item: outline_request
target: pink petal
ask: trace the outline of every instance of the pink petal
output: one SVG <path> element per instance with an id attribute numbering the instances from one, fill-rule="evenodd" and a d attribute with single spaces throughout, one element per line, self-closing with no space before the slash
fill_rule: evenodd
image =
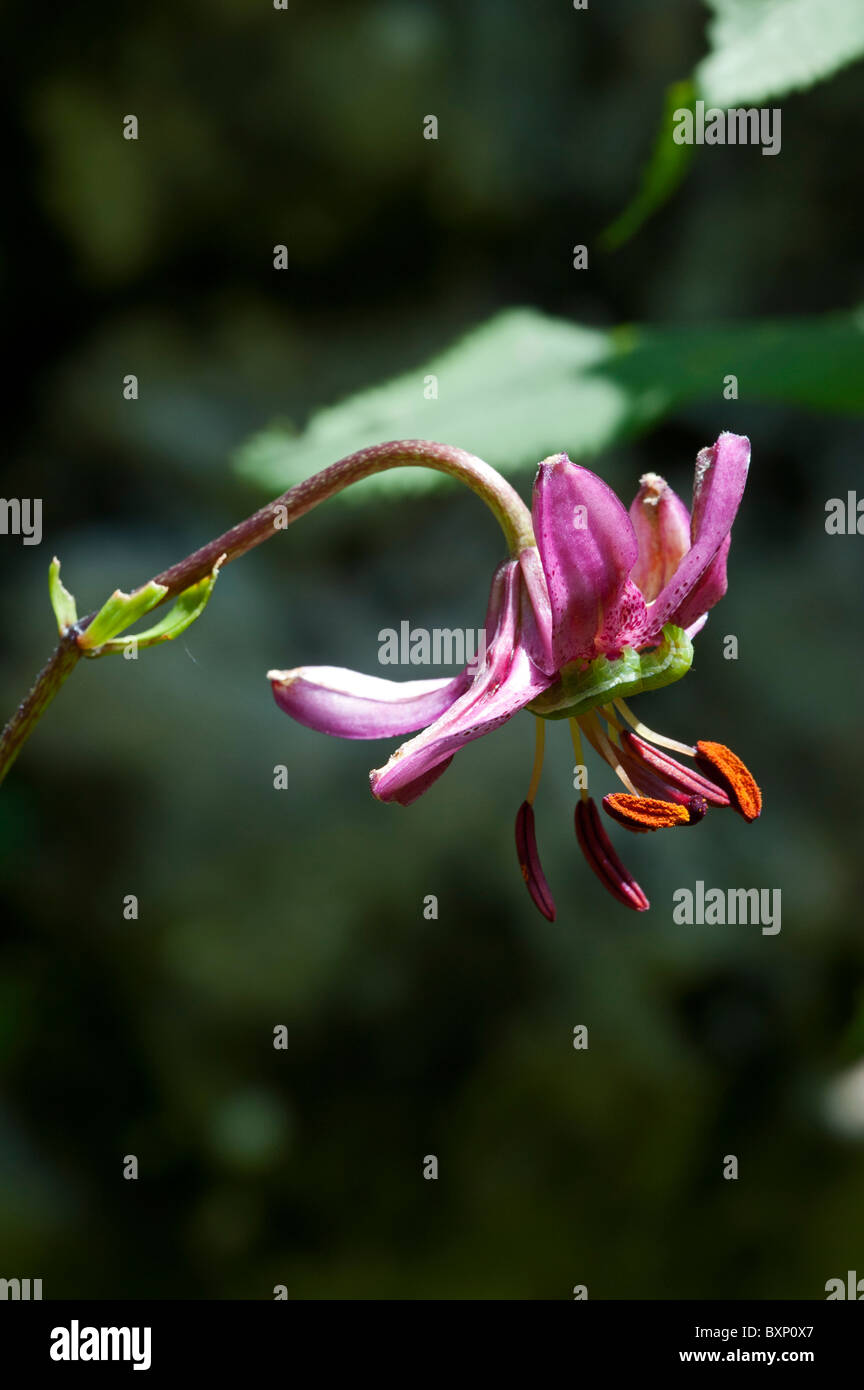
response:
<path id="1" fill-rule="evenodd" d="M 404 783 L 394 795 L 392 799 L 406 807 L 411 804 L 427 791 L 432 784 L 446 771 L 452 761 L 453 755 L 451 755 L 412 781 Z M 370 779 L 376 775 L 372 772 Z"/>
<path id="2" fill-rule="evenodd" d="M 370 776 L 373 793 L 380 801 L 402 800 L 418 782 L 467 743 L 489 732 L 505 722 L 551 684 L 553 678 L 539 671 L 529 657 L 523 641 L 525 636 L 533 643 L 538 640 L 530 602 L 526 593 L 518 561 L 510 560 L 498 568 L 495 582 L 503 584 L 503 603 L 498 624 L 487 647 L 486 661 L 471 686 L 438 720 L 396 751 L 384 767 L 373 771 Z"/>
<path id="3" fill-rule="evenodd" d="M 629 510 L 638 543 L 638 557 L 631 577 L 649 603 L 653 601 L 673 576 L 681 560 L 691 546 L 690 515 L 688 509 L 671 487 L 658 474 L 650 473 L 640 478 L 640 488 Z"/>
<path id="4" fill-rule="evenodd" d="M 474 676 L 467 670 L 452 678 L 402 682 L 388 680 L 335 667 L 322 666 L 268 672 L 276 702 L 280 708 L 299 723 L 330 735 L 348 739 L 367 739 L 399 736 L 424 727 L 435 720 L 470 687 Z"/>
<path id="5" fill-rule="evenodd" d="M 707 569 L 673 616 L 672 621 L 681 627 L 689 628 L 707 620 L 708 611 L 725 595 L 727 588 L 727 559 L 731 543 L 731 536 L 727 535 Z"/>
<path id="6" fill-rule="evenodd" d="M 526 590 L 532 609 L 537 638 L 532 644 L 529 654 L 537 667 L 551 675 L 558 673 L 552 642 L 552 614 L 546 579 L 538 547 L 534 546 L 521 551 L 519 562 Z"/>
<path id="7" fill-rule="evenodd" d="M 665 586 L 649 611 L 651 632 L 658 633 L 666 622 L 672 621 L 683 627 L 690 626 L 725 591 L 725 554 L 719 553 L 727 540 L 745 488 L 750 458 L 750 444 L 746 437 L 724 432 L 713 446 L 702 450 L 697 457 L 691 526 L 692 547 L 682 559 L 673 577 Z M 716 571 L 708 572 L 717 557 Z M 705 586 L 699 585 L 705 576 Z"/>
<path id="8" fill-rule="evenodd" d="M 467 668 L 455 677 L 425 681 L 397 682 L 333 667 L 308 667 L 268 673 L 277 703 L 289 715 L 305 726 L 339 737 L 357 739 L 400 736 L 423 728 L 432 723 L 471 688 L 478 672 Z M 501 566 L 493 577 L 487 608 L 485 631 L 487 637 L 494 632 L 500 620 L 505 591 L 504 577 Z"/>
<path id="9" fill-rule="evenodd" d="M 579 658 L 592 659 L 606 650 L 610 632 L 618 627 L 618 619 L 611 616 L 624 604 L 633 623 L 638 623 L 638 590 L 627 582 L 638 555 L 637 539 L 630 518 L 611 488 L 593 473 L 571 462 L 566 454 L 557 454 L 541 462 L 534 486 L 532 513 L 536 538 L 547 582 L 552 618 L 552 644 L 557 668 Z"/>

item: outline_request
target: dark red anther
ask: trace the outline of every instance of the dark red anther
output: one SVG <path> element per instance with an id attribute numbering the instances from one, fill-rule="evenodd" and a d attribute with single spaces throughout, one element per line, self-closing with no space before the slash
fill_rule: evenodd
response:
<path id="1" fill-rule="evenodd" d="M 522 875 L 534 904 L 546 919 L 553 922 L 556 917 L 556 907 L 543 872 L 537 849 L 533 806 L 526 800 L 518 810 L 515 826 L 515 837 L 518 856 Z"/>
<path id="2" fill-rule="evenodd" d="M 626 906 L 637 911 L 645 911 L 650 906 L 646 895 L 620 860 L 601 823 L 599 813 L 593 799 L 589 798 L 578 801 L 575 811 L 575 826 L 577 838 L 584 855 L 591 868 L 610 893 Z"/>

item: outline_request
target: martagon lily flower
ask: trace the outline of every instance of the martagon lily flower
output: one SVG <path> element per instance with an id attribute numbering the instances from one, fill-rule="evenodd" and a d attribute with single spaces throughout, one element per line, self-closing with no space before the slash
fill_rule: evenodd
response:
<path id="1" fill-rule="evenodd" d="M 671 683 L 687 673 L 693 658 L 692 640 L 727 587 L 726 568 L 732 524 L 743 494 L 751 450 L 746 437 L 725 433 L 697 455 L 691 512 L 661 477 L 647 473 L 628 512 L 605 481 L 560 453 L 540 463 L 533 490 L 533 535 L 494 572 L 486 619 L 486 653 L 481 668 L 446 679 L 399 683 L 330 666 L 268 672 L 278 706 L 303 725 L 338 737 L 356 739 L 395 737 L 421 730 L 369 776 L 374 796 L 408 806 L 441 776 L 458 750 L 526 709 L 536 716 L 536 753 L 528 793 L 516 816 L 516 843 L 521 872 L 537 909 L 551 921 L 556 908 L 537 854 L 533 807 L 541 776 L 547 719 L 569 719 L 578 768 L 583 768 L 582 736 L 618 776 L 625 790 L 603 796 L 603 808 L 612 819 L 635 833 L 692 826 L 711 808 L 732 806 L 749 822 L 761 813 L 761 793 L 745 764 L 723 744 L 703 739 L 692 746 L 648 730 L 631 712 L 626 697 Z M 616 900 L 637 911 L 648 909 L 648 898 L 618 857 L 585 784 L 575 810 L 576 838 L 591 868 Z"/>

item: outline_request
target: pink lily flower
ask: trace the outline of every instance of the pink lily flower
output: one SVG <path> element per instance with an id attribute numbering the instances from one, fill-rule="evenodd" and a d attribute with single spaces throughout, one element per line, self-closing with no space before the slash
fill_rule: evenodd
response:
<path id="1" fill-rule="evenodd" d="M 733 806 L 750 821 L 761 811 L 761 795 L 747 768 L 723 745 L 703 741 L 692 747 L 653 733 L 634 718 L 622 695 L 664 684 L 686 673 L 692 658 L 691 640 L 725 591 L 730 532 L 746 483 L 751 448 L 746 437 L 725 433 L 697 456 L 691 513 L 660 476 L 647 474 L 628 513 L 608 484 L 561 453 L 541 462 L 533 488 L 532 521 L 536 541 L 500 565 L 493 577 L 486 619 L 486 656 L 479 670 L 440 680 L 395 682 L 328 666 L 268 672 L 278 706 L 305 726 L 342 738 L 380 738 L 419 732 L 369 775 L 376 798 L 408 805 L 440 778 L 457 751 L 526 708 L 537 716 L 537 746 L 531 786 L 516 818 L 516 843 L 523 876 L 537 909 L 552 921 L 556 910 L 537 853 L 533 807 L 542 768 L 546 719 L 570 718 L 578 765 L 582 765 L 581 734 L 617 774 L 627 791 L 604 797 L 602 806 L 615 821 L 637 832 L 695 824 L 710 807 Z M 585 787 L 576 808 L 576 837 L 592 869 L 615 898 L 635 910 L 646 910 L 649 901 L 616 854 Z M 691 770 L 667 751 L 687 755 L 697 766 Z"/>

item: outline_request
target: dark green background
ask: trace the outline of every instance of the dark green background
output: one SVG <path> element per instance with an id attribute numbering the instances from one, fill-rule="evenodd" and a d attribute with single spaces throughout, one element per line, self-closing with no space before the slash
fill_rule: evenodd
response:
<path id="1" fill-rule="evenodd" d="M 4 894 L 0 982 L 0 1277 L 42 1277 L 45 1297 L 269 1298 L 280 1283 L 296 1298 L 568 1298 L 578 1282 L 595 1298 L 823 1297 L 826 1279 L 864 1268 L 862 1101 L 856 1143 L 827 1118 L 831 1083 L 861 1055 L 861 538 L 825 536 L 824 503 L 861 480 L 860 423 L 749 404 L 744 379 L 739 402 L 708 401 L 595 464 L 629 502 L 640 473 L 653 467 L 688 496 L 693 456 L 725 427 L 751 435 L 754 465 L 732 548 L 729 594 L 701 637 L 689 679 L 640 703 L 639 714 L 677 736 L 727 741 L 751 763 L 765 790 L 765 815 L 755 826 L 718 813 L 686 837 L 613 837 L 653 901 L 650 914 L 633 916 L 605 896 L 576 849 L 567 728 L 552 727 L 537 826 L 560 917 L 550 926 L 531 908 L 514 858 L 513 820 L 529 776 L 534 731 L 526 716 L 463 753 L 429 795 L 408 811 L 374 802 L 366 780 L 389 746 L 339 743 L 293 725 L 274 707 L 264 675 L 268 667 L 327 662 L 376 671 L 377 631 L 391 625 L 478 626 L 501 540 L 477 499 L 451 488 L 425 501 L 324 509 L 224 573 L 207 614 L 176 645 L 80 667 L 17 764 L 0 797 Z M 630 244 L 574 273 L 571 246 L 595 240 L 631 197 L 670 81 L 687 75 L 704 52 L 704 11 L 695 3 L 483 3 L 292 4 L 287 15 L 247 0 L 120 5 L 92 2 L 11 16 L 6 87 L 8 407 L 3 495 L 44 498 L 43 546 L 0 542 L 3 706 L 11 710 L 53 644 L 46 569 L 55 552 L 84 612 L 184 555 L 265 500 L 230 470 L 231 451 L 278 415 L 301 425 L 315 407 L 418 364 L 495 309 L 523 303 L 600 327 L 627 321 L 687 324 L 849 308 L 861 299 L 861 66 L 783 102 L 783 151 L 771 160 L 752 148 L 702 150 L 683 189 Z M 783 932 L 673 925 L 672 892 L 701 878 L 709 885 L 782 888 Z M 291 271 L 272 272 L 273 244 L 289 244 Z M 439 142 L 421 140 L 423 115 L 439 115 Z M 127 112 L 141 120 L 137 144 L 119 138 Z M 722 660 L 724 634 L 739 636 L 739 661 Z M 120 395 L 128 372 L 141 379 L 137 404 Z M 289 1027 L 288 1053 L 272 1050 L 274 1025 Z M 722 1180 L 725 1154 L 739 1156 L 739 1181 Z M 589 1026 L 588 1052 L 571 1048 L 574 1025 Z M 273 790 L 273 765 L 288 765 L 289 790 Z M 420 1175 L 428 1153 L 440 1159 L 437 1184 Z M 424 895 L 438 895 L 440 919 L 423 920 Z M 128 1153 L 139 1156 L 139 1181 L 121 1177 Z M 137 923 L 121 914 L 128 893 L 141 902 Z"/>

